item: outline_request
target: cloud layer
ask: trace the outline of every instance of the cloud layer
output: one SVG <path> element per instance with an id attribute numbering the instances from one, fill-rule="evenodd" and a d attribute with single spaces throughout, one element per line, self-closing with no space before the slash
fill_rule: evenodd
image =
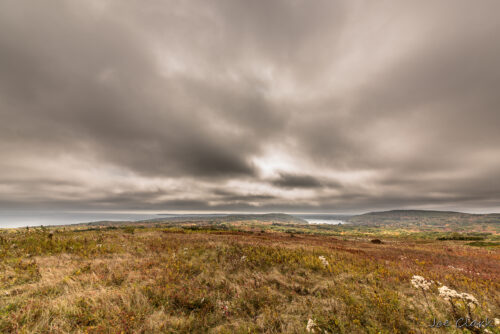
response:
<path id="1" fill-rule="evenodd" d="M 500 82 L 499 1 L 442 1 L 400 2 L 275 0 L 271 1 L 217 0 L 213 1 L 65 0 L 4 0 L 0 4 L 0 209 L 128 210 L 291 211 L 350 212 L 401 207 L 487 211 L 500 210 Z"/>

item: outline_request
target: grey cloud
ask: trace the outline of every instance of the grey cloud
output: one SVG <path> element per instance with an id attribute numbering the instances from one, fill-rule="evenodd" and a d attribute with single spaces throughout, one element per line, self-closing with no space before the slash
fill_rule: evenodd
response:
<path id="1" fill-rule="evenodd" d="M 7 51 L 0 64 L 0 71 L 3 78 L 0 92 L 7 102 L 3 109 L 10 122 L 4 126 L 18 128 L 23 142 L 33 147 L 46 144 L 39 141 L 41 137 L 56 137 L 60 144 L 50 143 L 56 149 L 79 151 L 79 145 L 90 146 L 93 152 L 104 159 L 146 174 L 189 174 L 213 176 L 219 174 L 253 174 L 252 167 L 245 155 L 255 151 L 259 144 L 239 135 L 226 136 L 206 127 L 207 121 L 201 110 L 211 106 L 203 104 L 212 99 L 211 95 L 232 95 L 234 89 L 228 87 L 213 93 L 212 82 L 201 82 L 196 90 L 188 77 L 166 79 L 162 77 L 143 35 L 133 29 L 128 22 L 121 22 L 110 17 L 87 17 L 68 4 L 62 7 L 57 16 L 49 6 L 38 4 L 25 5 L 7 1 L 2 11 L 6 17 L 11 11 L 22 10 L 26 20 L 17 20 L 16 16 L 3 20 L 5 26 L 0 41 Z M 241 92 L 241 98 L 251 102 L 254 97 Z M 241 126 L 234 125 L 235 130 L 245 129 L 246 123 L 241 121 Z"/>
<path id="2" fill-rule="evenodd" d="M 417 206 L 479 208 L 500 208 L 499 112 L 500 58 L 498 1 L 447 1 L 404 3 L 395 1 L 373 4 L 359 1 L 194 1 L 95 1 L 78 2 L 7 0 L 0 2 L 0 208 L 146 209 L 245 210 L 342 211 Z M 256 160 L 277 151 L 292 160 L 288 168 L 273 167 L 274 180 Z"/>
<path id="3" fill-rule="evenodd" d="M 291 188 L 319 188 L 324 186 L 321 181 L 314 177 L 309 175 L 298 175 L 283 173 L 281 173 L 279 177 L 271 182 L 278 187 Z"/>

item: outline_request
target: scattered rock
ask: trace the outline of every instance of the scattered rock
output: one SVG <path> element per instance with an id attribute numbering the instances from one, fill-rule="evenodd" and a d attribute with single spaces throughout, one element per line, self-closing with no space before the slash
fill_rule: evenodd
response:
<path id="1" fill-rule="evenodd" d="M 383 242 L 379 239 L 373 239 L 372 238 L 371 243 L 376 244 L 383 244 Z"/>

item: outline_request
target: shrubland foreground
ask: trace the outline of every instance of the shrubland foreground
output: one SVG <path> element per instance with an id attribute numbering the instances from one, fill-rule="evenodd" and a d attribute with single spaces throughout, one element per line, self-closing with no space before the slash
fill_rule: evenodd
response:
<path id="1" fill-rule="evenodd" d="M 226 228 L 182 226 L 156 225 L 147 226 L 91 226 L 0 230 L 0 333 L 197 333 L 281 333 L 394 333 L 483 332 L 500 333 L 500 252 L 494 241 L 471 245 L 469 240 L 417 237 L 407 234 L 376 234 L 339 226 L 326 233 L 324 227 L 307 234 L 307 227 L 298 226 L 287 233 L 263 225 L 256 228 Z M 461 317 L 491 321 L 486 330 L 475 327 L 456 329 L 455 320 Z M 438 329 L 429 328 L 435 318 L 440 321 L 450 320 L 451 326 Z M 377 236 L 382 240 L 381 245 L 370 240 Z"/>

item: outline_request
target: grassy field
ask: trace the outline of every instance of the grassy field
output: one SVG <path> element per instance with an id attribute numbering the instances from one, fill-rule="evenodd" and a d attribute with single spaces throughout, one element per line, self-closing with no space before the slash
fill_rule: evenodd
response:
<path id="1" fill-rule="evenodd" d="M 491 323 L 486 330 L 477 327 L 456 329 L 455 320 L 464 317 L 481 320 L 500 318 L 500 252 L 496 233 L 480 235 L 480 240 L 466 238 L 462 240 L 453 234 L 384 229 L 350 226 L 311 226 L 253 221 L 246 221 L 240 224 L 214 225 L 193 224 L 185 225 L 162 224 L 135 226 L 83 226 L 0 230 L 0 333 L 248 333 L 398 333 L 479 332 L 500 333 L 500 327 Z M 470 302 L 464 294 L 447 301 L 438 289 L 442 286 L 470 295 L 478 301 Z M 429 328 L 435 319 L 442 321 L 449 319 L 451 326 L 438 329 Z M 411 284 L 415 275 L 422 276 L 425 284 Z M 375 238 L 381 239 L 381 245 L 370 241 Z"/>

